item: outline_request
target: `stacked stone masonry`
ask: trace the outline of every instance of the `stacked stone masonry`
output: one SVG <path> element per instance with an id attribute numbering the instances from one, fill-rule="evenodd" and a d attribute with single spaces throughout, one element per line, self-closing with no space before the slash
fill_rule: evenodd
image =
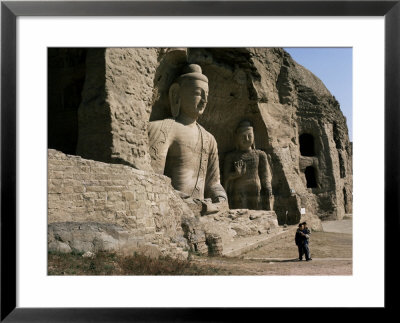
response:
<path id="1" fill-rule="evenodd" d="M 107 250 L 116 250 L 123 249 L 130 251 L 144 247 L 158 251 L 163 255 L 180 253 L 184 256 L 187 252 L 188 246 L 181 227 L 181 219 L 184 208 L 183 202 L 171 187 L 167 177 L 135 169 L 129 166 L 110 164 L 84 159 L 78 156 L 70 156 L 54 150 L 48 150 L 48 223 L 52 231 L 57 231 L 61 222 L 70 227 L 72 222 L 80 224 L 93 231 L 92 224 L 112 225 L 114 231 L 129 232 L 129 241 L 124 245 L 119 245 L 118 241 L 103 248 Z M 57 243 L 52 244 L 56 250 L 60 247 Z M 69 241 L 60 241 L 64 247 Z"/>

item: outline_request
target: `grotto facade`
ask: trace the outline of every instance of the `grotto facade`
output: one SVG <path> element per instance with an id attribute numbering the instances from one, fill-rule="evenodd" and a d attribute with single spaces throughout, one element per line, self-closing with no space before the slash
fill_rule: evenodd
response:
<path id="1" fill-rule="evenodd" d="M 81 250 L 144 250 L 150 254 L 186 255 L 188 250 L 219 255 L 231 240 L 239 238 L 247 239 L 270 234 L 284 224 L 294 224 L 306 219 L 317 230 L 321 220 L 341 219 L 352 212 L 352 144 L 349 140 L 346 121 L 336 100 L 317 77 L 293 60 L 287 52 L 279 48 L 48 48 L 48 201 L 49 249 L 62 251 Z M 241 204 L 240 198 L 235 198 L 234 209 L 229 201 L 211 201 L 183 195 L 175 189 L 169 175 L 155 169 L 149 133 L 152 124 L 176 118 L 171 107 L 171 86 L 188 65 L 198 66 L 208 82 L 206 107 L 196 122 L 215 140 L 221 187 L 227 182 L 230 158 L 237 155 L 238 126 L 245 121 L 251 129 L 253 155 L 261 156 L 265 169 L 256 176 L 265 184 L 259 194 L 268 193 L 267 203 Z M 236 193 L 243 184 L 230 186 Z"/>

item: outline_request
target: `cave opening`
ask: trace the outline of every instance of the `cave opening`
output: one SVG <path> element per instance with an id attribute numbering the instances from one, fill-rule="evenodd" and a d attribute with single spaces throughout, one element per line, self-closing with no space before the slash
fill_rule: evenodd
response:
<path id="1" fill-rule="evenodd" d="M 67 154 L 76 154 L 76 149 L 78 138 L 78 109 L 81 102 L 86 73 L 86 54 L 87 50 L 82 48 L 48 48 L 48 148 L 59 150 Z"/>
<path id="2" fill-rule="evenodd" d="M 305 133 L 299 136 L 300 149 L 300 152 L 302 156 L 315 156 L 314 137 L 310 134 Z"/>
<path id="3" fill-rule="evenodd" d="M 347 193 L 345 188 L 343 188 L 343 193 L 344 203 L 344 207 L 346 215 L 348 212 L 349 214 L 348 205 L 348 200 Z"/>
<path id="4" fill-rule="evenodd" d="M 307 188 L 316 188 L 317 186 L 317 182 L 316 177 L 315 168 L 311 166 L 307 166 L 305 170 L 305 175 L 307 184 Z"/>
<path id="5" fill-rule="evenodd" d="M 346 173 L 345 164 L 342 156 L 340 152 L 338 152 L 339 159 L 340 175 L 341 178 L 345 178 L 346 177 Z"/>

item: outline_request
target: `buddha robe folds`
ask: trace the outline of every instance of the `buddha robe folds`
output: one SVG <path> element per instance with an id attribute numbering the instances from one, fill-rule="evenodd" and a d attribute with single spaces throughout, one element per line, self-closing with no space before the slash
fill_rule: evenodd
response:
<path id="1" fill-rule="evenodd" d="M 149 123 L 149 143 L 153 169 L 156 173 L 163 174 L 171 178 L 171 182 L 173 187 L 191 197 L 199 199 L 211 198 L 213 202 L 220 198 L 226 199 L 226 194 L 220 182 L 220 177 L 217 144 L 214 137 L 198 124 L 196 123 L 197 130 L 193 128 L 197 136 L 192 136 L 187 133 L 188 127 L 181 124 L 172 119 L 166 119 Z"/>

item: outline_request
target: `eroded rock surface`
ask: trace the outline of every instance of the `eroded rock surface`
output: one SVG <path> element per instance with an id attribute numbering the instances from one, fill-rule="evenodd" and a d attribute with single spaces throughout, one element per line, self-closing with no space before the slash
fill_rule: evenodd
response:
<path id="1" fill-rule="evenodd" d="M 206 204 L 183 200 L 181 194 L 173 189 L 167 177 L 155 174 L 151 164 L 148 133 L 149 122 L 172 118 L 168 91 L 172 83 L 186 64 L 198 64 L 208 79 L 209 89 L 207 107 L 197 122 L 214 137 L 218 148 L 221 178 L 222 183 L 226 175 L 222 166 L 227 155 L 235 150 L 234 131 L 241 120 L 249 120 L 253 126 L 255 147 L 267 155 L 275 213 L 280 224 L 294 224 L 307 219 L 318 230 L 321 219 L 341 219 L 346 213 L 352 213 L 352 150 L 345 119 L 336 100 L 317 77 L 294 61 L 282 48 L 99 48 L 95 49 L 49 49 L 49 113 L 49 147 L 62 151 L 49 150 L 49 225 L 53 225 L 52 232 L 59 232 L 60 241 L 54 236 L 49 238 L 55 249 L 69 250 L 80 243 L 69 244 L 62 227 L 72 230 L 74 239 L 80 236 L 75 224 L 83 225 L 88 233 L 88 241 L 98 236 L 96 226 L 108 225 L 101 235 L 106 240 L 128 230 L 133 237 L 143 237 L 143 243 L 154 245 L 163 254 L 186 252 L 191 249 L 203 253 L 210 252 L 209 245 L 217 255 L 226 239 L 269 229 L 263 224 L 272 222 L 266 218 L 258 224 L 257 213 L 235 219 L 235 214 Z M 93 244 L 81 242 L 87 250 L 96 249 Z M 102 247 L 122 245 L 111 242 Z M 306 215 L 299 214 L 302 208 L 306 209 Z M 211 230 L 220 226 L 219 233 Z"/>
<path id="2" fill-rule="evenodd" d="M 249 120 L 253 124 L 255 137 L 255 146 L 267 154 L 271 170 L 274 208 L 282 225 L 286 220 L 286 211 L 288 211 L 288 224 L 298 223 L 300 219 L 300 208 L 306 208 L 306 213 L 315 215 L 322 219 L 330 218 L 341 219 L 345 213 L 352 213 L 352 147 L 348 137 L 348 132 L 345 118 L 340 110 L 339 104 L 319 79 L 306 69 L 295 62 L 284 50 L 279 48 L 195 49 L 188 48 L 180 50 L 181 56 L 176 55 L 177 49 L 172 54 L 167 50 L 160 52 L 160 65 L 165 70 L 170 69 L 174 75 L 184 61 L 199 64 L 209 80 L 209 98 L 206 110 L 199 120 L 200 124 L 213 134 L 217 142 L 221 166 L 228 152 L 235 151 L 234 130 L 241 120 Z M 169 115 L 166 99 L 166 84 L 155 81 L 156 94 L 150 120 L 163 119 Z M 221 177 L 224 182 L 224 175 L 221 167 Z"/>

